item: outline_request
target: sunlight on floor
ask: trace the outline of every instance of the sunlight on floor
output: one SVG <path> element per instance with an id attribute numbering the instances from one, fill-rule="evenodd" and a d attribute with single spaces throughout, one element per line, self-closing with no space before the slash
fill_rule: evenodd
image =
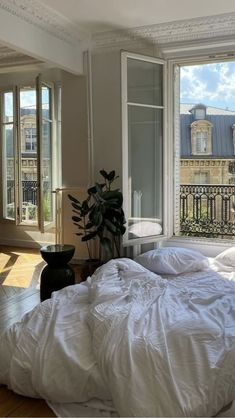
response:
<path id="1" fill-rule="evenodd" d="M 17 248 L 17 251 L 8 250 L 4 251 L 0 251 L 0 284 L 3 286 L 7 286 L 21 288 L 28 288 L 33 286 L 35 288 L 39 288 L 38 280 L 35 281 L 34 277 L 35 269 L 37 269 L 37 278 L 38 276 L 38 270 L 43 267 L 42 263 L 42 259 L 40 253 L 34 251 L 28 250 L 27 254 L 25 250 L 19 251 Z"/>

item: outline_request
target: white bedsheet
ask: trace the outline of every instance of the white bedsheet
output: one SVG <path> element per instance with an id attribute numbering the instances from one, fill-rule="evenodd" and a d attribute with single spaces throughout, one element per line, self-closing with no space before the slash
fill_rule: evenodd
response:
<path id="1" fill-rule="evenodd" d="M 225 279 L 219 273 L 211 270 L 178 276 L 161 278 L 128 259 L 113 260 L 101 267 L 91 279 L 90 286 L 75 285 L 54 293 L 52 299 L 42 303 L 0 337 L 0 383 L 6 384 L 15 391 L 24 395 L 45 398 L 60 414 L 58 404 L 67 403 L 67 412 L 70 403 L 84 403 L 87 407 L 97 407 L 96 399 L 102 401 L 103 417 L 110 410 L 109 415 L 132 416 L 212 416 L 235 398 L 235 292 L 234 273 Z"/>

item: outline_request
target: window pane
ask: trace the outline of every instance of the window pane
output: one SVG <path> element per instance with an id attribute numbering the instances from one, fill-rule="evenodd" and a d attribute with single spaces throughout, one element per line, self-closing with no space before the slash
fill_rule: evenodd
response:
<path id="1" fill-rule="evenodd" d="M 162 233 L 162 145 L 162 121 L 163 111 L 158 109 L 139 107 L 129 105 L 128 109 L 129 131 L 128 135 L 129 139 L 128 159 L 129 175 L 129 194 L 130 198 L 129 205 L 129 238 L 138 238 L 142 236 L 158 235 Z"/>
<path id="2" fill-rule="evenodd" d="M 13 122 L 13 92 L 5 92 L 7 93 L 3 93 L 3 123 L 6 123 Z"/>
<path id="3" fill-rule="evenodd" d="M 30 89 L 25 88 L 20 90 L 20 114 L 21 118 L 28 115 L 36 115 L 36 93 L 35 89 Z"/>
<path id="4" fill-rule="evenodd" d="M 152 105 L 162 106 L 163 104 L 162 84 L 163 74 L 163 69 L 161 64 L 158 64 L 134 59 L 128 58 L 127 82 L 128 84 L 128 102 Z"/>
<path id="5" fill-rule="evenodd" d="M 42 86 L 42 117 L 47 119 L 51 119 L 51 113 L 50 98 L 51 90 L 50 88 L 46 86 Z"/>
<path id="6" fill-rule="evenodd" d="M 4 202 L 4 217 L 10 219 L 15 219 L 15 194 L 14 189 L 15 185 L 14 174 L 14 150 L 13 129 L 13 125 L 4 125 L 3 128 L 3 173 L 5 174 L 3 177 Z"/>
<path id="7" fill-rule="evenodd" d="M 49 222 L 53 220 L 52 201 L 52 158 L 51 135 L 51 122 L 45 121 L 44 119 L 42 129 L 42 153 L 43 157 L 42 162 L 42 167 L 43 189 L 43 204 L 44 218 L 45 222 Z"/>
<path id="8" fill-rule="evenodd" d="M 37 223 L 38 214 L 37 189 L 38 185 L 37 164 L 37 139 L 36 116 L 36 93 L 35 89 L 25 89 L 20 89 L 20 114 L 21 138 L 20 159 L 21 157 L 20 166 L 20 204 L 21 208 L 20 213 L 20 220 L 25 223 L 32 224 Z"/>

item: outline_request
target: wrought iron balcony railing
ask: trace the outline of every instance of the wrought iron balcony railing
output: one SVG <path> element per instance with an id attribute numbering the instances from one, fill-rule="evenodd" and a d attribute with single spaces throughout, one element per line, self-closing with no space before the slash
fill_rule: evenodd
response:
<path id="1" fill-rule="evenodd" d="M 235 185 L 223 185 L 205 184 L 199 185 L 189 184 L 180 185 L 180 230 L 182 235 L 200 236 L 209 237 L 230 237 L 235 236 Z"/>
<path id="2" fill-rule="evenodd" d="M 22 180 L 21 195 L 22 202 L 27 202 L 37 206 L 37 195 L 38 185 L 37 181 L 29 180 Z M 14 180 L 8 180 L 7 183 L 7 203 L 10 204 L 15 201 L 14 192 Z M 49 187 L 49 182 L 44 182 L 44 191 L 47 191 Z"/>
<path id="3" fill-rule="evenodd" d="M 227 185 L 204 184 L 200 185 L 190 184 L 184 184 L 180 186 L 180 231 L 182 235 L 208 237 L 230 237 L 235 236 L 235 185 Z M 22 183 L 22 201 L 31 203 L 37 206 L 37 182 L 25 180 Z M 7 204 L 14 202 L 14 180 L 8 180 L 7 197 Z M 49 185 L 45 183 L 43 188 L 47 189 Z"/>

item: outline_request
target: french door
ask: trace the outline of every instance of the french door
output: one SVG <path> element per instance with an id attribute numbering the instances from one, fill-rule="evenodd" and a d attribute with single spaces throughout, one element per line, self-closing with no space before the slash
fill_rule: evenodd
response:
<path id="1" fill-rule="evenodd" d="M 52 105 L 52 87 L 42 82 L 38 76 L 35 86 L 30 87 L 18 86 L 8 90 L 1 92 L 1 124 L 2 146 L 2 179 L 3 201 L 3 218 L 13 222 L 17 225 L 25 225 L 38 226 L 41 232 L 52 223 L 53 219 L 52 190 L 52 128 L 53 124 Z"/>
<path id="2" fill-rule="evenodd" d="M 122 124 L 123 178 L 124 209 L 127 221 L 127 227 L 124 239 L 124 245 L 133 245 L 156 241 L 162 239 L 166 234 L 166 186 L 166 166 L 164 158 L 167 154 L 165 136 L 165 110 L 166 106 L 165 81 L 165 64 L 163 60 L 126 52 L 122 52 L 121 56 L 122 62 Z"/>

